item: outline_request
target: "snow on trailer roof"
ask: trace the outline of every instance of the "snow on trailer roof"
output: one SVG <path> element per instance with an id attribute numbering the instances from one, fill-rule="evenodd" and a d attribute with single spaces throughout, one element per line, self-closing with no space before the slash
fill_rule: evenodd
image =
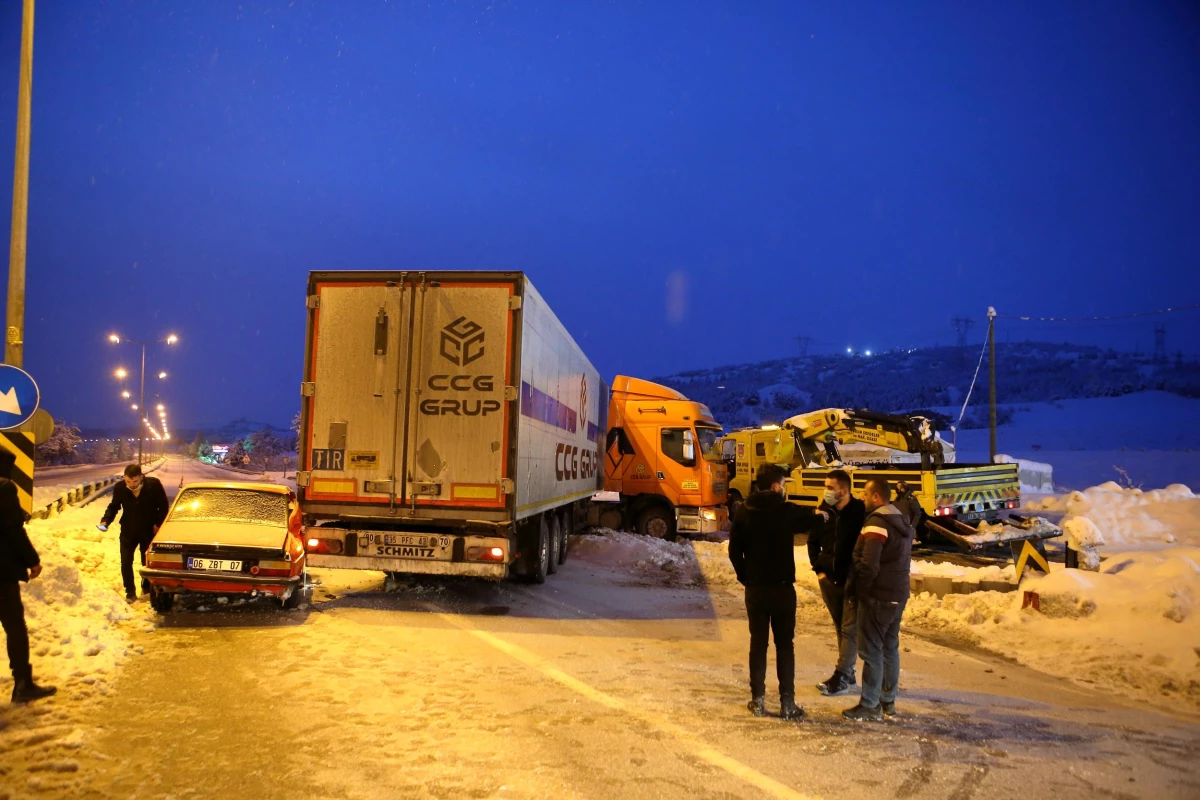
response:
<path id="1" fill-rule="evenodd" d="M 281 494 L 287 494 L 291 492 L 290 487 L 282 485 L 257 482 L 226 482 L 205 481 L 185 484 L 183 491 L 194 488 L 247 490 Z"/>

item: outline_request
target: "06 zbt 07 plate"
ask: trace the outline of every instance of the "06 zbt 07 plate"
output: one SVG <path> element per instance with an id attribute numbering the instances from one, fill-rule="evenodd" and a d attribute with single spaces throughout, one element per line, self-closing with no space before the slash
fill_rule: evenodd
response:
<path id="1" fill-rule="evenodd" d="M 241 560 L 224 560 L 205 558 L 189 557 L 187 560 L 187 568 L 192 570 L 213 571 L 223 571 L 240 572 L 243 564 Z"/>

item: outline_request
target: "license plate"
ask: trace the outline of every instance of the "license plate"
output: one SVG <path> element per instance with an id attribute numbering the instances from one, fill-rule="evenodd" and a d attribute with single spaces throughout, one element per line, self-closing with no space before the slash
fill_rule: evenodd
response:
<path id="1" fill-rule="evenodd" d="M 223 571 L 240 572 L 242 568 L 243 562 L 239 561 L 189 557 L 187 560 L 187 569 L 210 571 Z"/>
<path id="2" fill-rule="evenodd" d="M 430 547 L 447 546 L 449 543 L 448 537 L 392 534 L 383 534 L 383 544 L 393 546 L 424 547 Z"/>

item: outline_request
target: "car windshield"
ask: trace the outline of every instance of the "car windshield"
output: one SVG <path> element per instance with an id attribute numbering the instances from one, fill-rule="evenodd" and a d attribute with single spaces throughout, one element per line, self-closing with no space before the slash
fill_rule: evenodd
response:
<path id="1" fill-rule="evenodd" d="M 193 488 L 182 491 L 171 512 L 170 521 L 210 521 L 233 522 L 279 526 L 287 525 L 288 509 L 288 499 L 284 494 L 243 489 L 209 488 Z"/>
<path id="2" fill-rule="evenodd" d="M 713 460 L 721 460 L 722 456 L 720 441 L 723 433 L 721 428 L 717 427 L 709 427 L 696 425 L 696 434 L 701 452 L 706 459 Z"/>

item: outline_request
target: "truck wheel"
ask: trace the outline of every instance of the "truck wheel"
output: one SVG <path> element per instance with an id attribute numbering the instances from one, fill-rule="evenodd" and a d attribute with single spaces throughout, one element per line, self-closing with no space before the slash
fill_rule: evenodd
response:
<path id="1" fill-rule="evenodd" d="M 547 567 L 547 574 L 556 574 L 560 562 L 560 557 L 562 541 L 561 536 L 561 527 L 558 514 L 547 511 L 548 523 L 549 549 Z"/>
<path id="2" fill-rule="evenodd" d="M 559 548 L 558 561 L 559 564 L 564 564 L 567 559 L 570 537 L 573 533 L 573 525 L 574 517 L 572 511 L 568 510 L 560 517 L 561 543 Z"/>
<path id="3" fill-rule="evenodd" d="M 152 587 L 150 593 L 150 604 L 153 610 L 159 613 L 166 613 L 170 611 L 173 605 L 174 599 L 174 595 L 170 593 L 157 590 Z"/>
<path id="4" fill-rule="evenodd" d="M 523 582 L 537 584 L 541 584 L 545 582 L 549 566 L 549 533 L 545 515 L 539 515 L 536 522 L 530 521 L 525 527 L 522 546 L 520 578 Z"/>
<path id="5" fill-rule="evenodd" d="M 661 506 L 652 506 L 639 513 L 636 525 L 637 532 L 642 535 L 671 541 L 675 539 L 676 532 L 674 516 Z"/>

